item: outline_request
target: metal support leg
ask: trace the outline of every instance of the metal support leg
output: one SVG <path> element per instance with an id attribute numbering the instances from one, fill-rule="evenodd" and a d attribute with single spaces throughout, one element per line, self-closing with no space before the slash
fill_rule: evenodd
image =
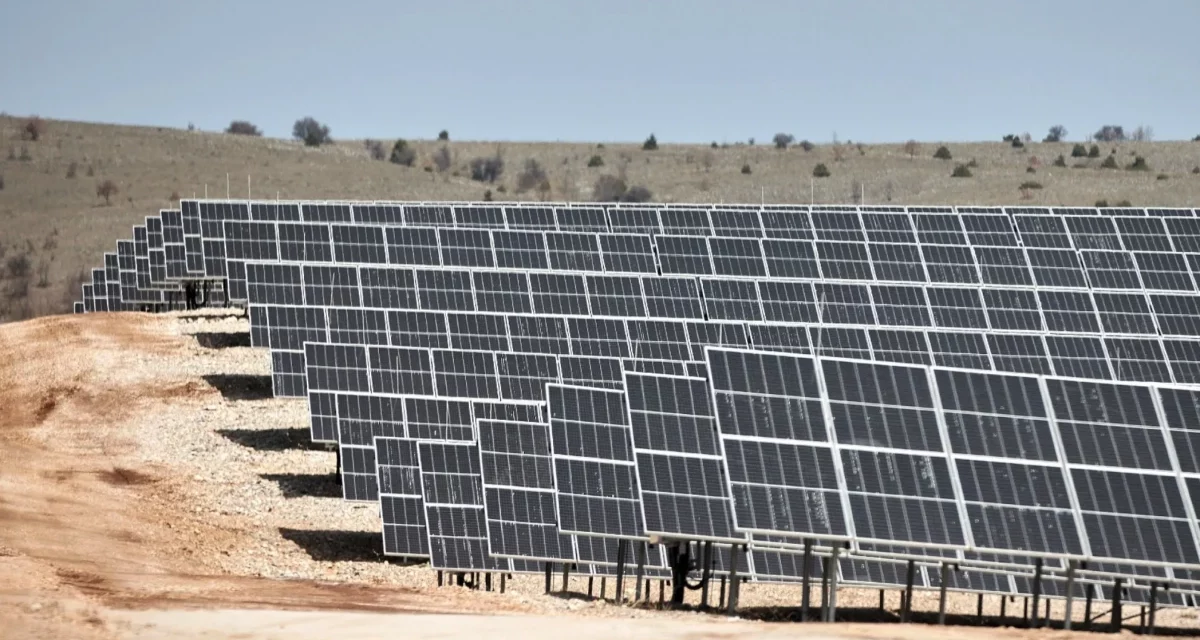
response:
<path id="1" fill-rule="evenodd" d="M 725 606 L 726 596 L 726 576 L 722 576 L 720 582 L 718 601 L 717 608 L 722 610 Z"/>
<path id="2" fill-rule="evenodd" d="M 437 574 L 437 586 L 442 588 L 443 584 L 443 571 L 438 569 Z"/>
<path id="3" fill-rule="evenodd" d="M 880 611 L 885 611 L 885 592 L 882 588 L 879 591 L 879 603 L 878 607 Z"/>
<path id="4" fill-rule="evenodd" d="M 485 591 L 490 592 L 492 591 L 493 586 L 492 573 L 489 572 L 485 574 Z"/>
<path id="5" fill-rule="evenodd" d="M 569 585 L 570 563 L 563 562 L 562 568 L 563 566 L 562 579 L 562 593 L 569 593 Z"/>
<path id="6" fill-rule="evenodd" d="M 506 589 L 506 582 L 507 574 L 503 573 L 500 576 L 500 592 L 501 594 L 505 593 Z"/>
<path id="7" fill-rule="evenodd" d="M 804 548 L 802 572 L 802 586 L 801 609 L 800 613 L 801 617 L 801 621 L 807 621 L 811 597 L 811 584 L 810 573 L 812 557 L 812 540 L 807 538 L 804 542 Z"/>
<path id="8" fill-rule="evenodd" d="M 828 600 L 828 591 L 830 564 L 829 558 L 827 557 L 822 559 L 822 576 L 820 590 L 820 620 L 825 622 L 827 618 Z"/>
<path id="9" fill-rule="evenodd" d="M 911 617 L 912 605 L 912 600 L 915 576 L 915 561 L 909 559 L 907 567 L 904 600 L 904 604 L 901 613 L 901 622 L 909 622 Z"/>
<path id="10" fill-rule="evenodd" d="M 627 544 L 627 540 L 618 540 L 617 557 L 617 570 L 616 574 L 614 602 L 619 605 L 623 603 L 624 569 L 625 555 Z"/>
<path id="11" fill-rule="evenodd" d="M 1092 624 L 1091 625 L 1092 618 L 1091 614 L 1092 610 L 1092 602 L 1094 595 L 1094 585 L 1090 584 L 1085 584 L 1085 609 L 1083 619 L 1083 629 L 1087 630 L 1091 628 Z"/>
<path id="12" fill-rule="evenodd" d="M 638 542 L 636 557 L 637 561 L 635 575 L 637 583 L 635 591 L 635 602 L 641 602 L 643 592 L 642 590 L 645 571 L 645 565 L 647 554 L 646 544 L 643 542 Z M 649 597 L 649 588 L 646 584 L 646 596 Z"/>
<path id="13" fill-rule="evenodd" d="M 602 601 L 605 597 L 606 589 L 606 577 L 602 576 L 600 584 L 600 598 Z"/>
<path id="14" fill-rule="evenodd" d="M 742 554 L 742 547 L 738 545 L 732 545 L 730 551 L 730 582 L 728 608 L 727 611 L 730 616 L 736 615 L 736 609 L 738 600 L 739 586 L 738 568 L 740 557 Z"/>
<path id="15" fill-rule="evenodd" d="M 1038 626 L 1037 620 L 1038 616 L 1039 603 L 1041 592 L 1041 583 L 1043 568 L 1043 559 L 1038 558 L 1035 563 L 1035 570 L 1032 587 L 1032 612 L 1031 618 L 1033 628 Z"/>
<path id="16" fill-rule="evenodd" d="M 701 553 L 701 595 L 700 606 L 701 610 L 707 610 L 709 602 L 710 582 L 713 551 L 712 541 L 704 542 Z"/>
<path id="17" fill-rule="evenodd" d="M 546 562 L 544 568 L 544 592 L 547 594 L 551 593 L 552 587 L 552 573 L 553 563 L 549 562 Z"/>
<path id="18" fill-rule="evenodd" d="M 1063 625 L 1064 630 L 1070 630 L 1072 626 L 1074 591 L 1076 564 L 1075 560 L 1069 560 L 1067 568 L 1067 579 L 1064 621 Z"/>
<path id="19" fill-rule="evenodd" d="M 832 550 L 832 555 L 830 559 L 829 584 L 829 604 L 826 621 L 831 623 L 836 621 L 838 579 L 839 565 L 838 559 L 839 547 L 834 546 Z"/>
<path id="20" fill-rule="evenodd" d="M 1155 623 L 1157 607 L 1158 593 L 1159 585 L 1156 583 L 1152 583 L 1150 592 L 1149 603 L 1149 612 L 1147 633 L 1150 635 L 1154 635 L 1155 631 Z"/>
<path id="21" fill-rule="evenodd" d="M 939 604 L 938 621 L 938 625 L 945 626 L 945 621 L 947 590 L 949 579 L 949 564 L 942 562 L 940 569 Z"/>
<path id="22" fill-rule="evenodd" d="M 662 609 L 664 605 L 665 595 L 665 590 L 666 580 L 659 580 L 659 608 Z"/>
<path id="23" fill-rule="evenodd" d="M 588 581 L 588 597 L 590 600 L 593 596 L 594 582 L 594 577 L 589 576 Z"/>
<path id="24" fill-rule="evenodd" d="M 1118 578 L 1114 580 L 1112 605 L 1111 614 L 1111 625 L 1114 631 L 1120 631 L 1123 619 L 1122 614 L 1123 579 Z"/>
<path id="25" fill-rule="evenodd" d="M 979 593 L 977 597 L 977 623 L 981 624 L 983 619 L 984 597 L 983 593 Z"/>
<path id="26" fill-rule="evenodd" d="M 1000 620 L 1001 626 L 1005 624 L 1007 604 L 1011 597 L 1012 596 L 1001 596 L 1000 616 Z"/>

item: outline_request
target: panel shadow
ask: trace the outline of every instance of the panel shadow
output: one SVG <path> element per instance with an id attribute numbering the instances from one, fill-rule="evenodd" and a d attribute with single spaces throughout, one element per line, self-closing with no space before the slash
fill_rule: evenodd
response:
<path id="1" fill-rule="evenodd" d="M 210 374 L 202 377 L 208 384 L 219 391 L 224 399 L 237 401 L 244 400 L 258 400 L 269 399 L 273 397 L 272 382 L 270 375 L 222 374 Z"/>
<path id="2" fill-rule="evenodd" d="M 294 543 L 307 553 L 312 560 L 325 562 L 358 561 L 380 561 L 386 559 L 383 553 L 381 532 L 358 531 L 310 530 L 279 528 L 282 537 Z"/>
<path id="3" fill-rule="evenodd" d="M 198 344 L 203 348 L 212 349 L 224 349 L 238 347 L 251 347 L 250 332 L 203 332 L 194 334 Z"/>
<path id="4" fill-rule="evenodd" d="M 260 474 L 260 478 L 277 483 L 282 493 L 285 498 L 313 497 L 324 498 L 342 498 L 343 493 L 338 474 L 312 474 L 279 473 L 275 474 Z"/>
<path id="5" fill-rule="evenodd" d="M 239 445 L 259 451 L 272 451 L 303 450 L 324 451 L 329 449 L 325 443 L 316 443 L 311 440 L 311 430 L 307 427 L 301 428 L 241 429 L 229 429 L 217 430 L 218 434 Z"/>

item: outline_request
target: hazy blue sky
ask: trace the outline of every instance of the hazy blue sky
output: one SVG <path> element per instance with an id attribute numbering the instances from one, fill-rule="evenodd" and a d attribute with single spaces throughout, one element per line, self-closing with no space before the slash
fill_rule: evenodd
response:
<path id="1" fill-rule="evenodd" d="M 1062 123 L 1076 140 L 1106 123 L 1153 126 L 1157 140 L 1200 135 L 1200 0 L 917 0 L 739 1 L 691 0 L 362 1 L 266 0 L 28 0 L 6 3 L 0 21 L 0 108 L 10 113 L 85 120 L 222 129 L 232 119 L 249 119 L 271 135 L 289 135 L 294 120 L 309 114 L 329 124 L 334 137 L 431 137 L 445 127 L 455 139 L 634 141 L 654 131 L 661 142 L 767 140 L 780 130 L 820 142 L 838 138 L 869 141 L 996 139 L 1008 131 L 1042 136 L 1050 125 Z"/>

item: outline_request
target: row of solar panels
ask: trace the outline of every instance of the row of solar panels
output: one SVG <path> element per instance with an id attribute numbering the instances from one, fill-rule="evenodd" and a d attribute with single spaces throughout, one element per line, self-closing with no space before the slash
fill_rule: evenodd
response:
<path id="1" fill-rule="evenodd" d="M 1094 570 L 1176 581 L 1193 579 L 1197 568 L 1195 520 L 1178 476 L 1195 492 L 1199 433 L 1193 433 L 1197 390 L 916 367 L 823 358 L 819 374 L 808 357 L 716 350 L 739 363 L 709 361 L 714 390 L 701 378 L 627 372 L 613 386 L 567 386 L 553 356 L 308 344 L 308 373 L 314 409 L 335 425 L 346 466 L 347 498 L 372 499 L 371 484 L 378 473 L 391 552 L 421 556 L 410 535 L 422 525 L 387 504 L 393 495 L 416 501 L 429 496 L 393 488 L 377 437 L 475 441 L 485 454 L 491 447 L 471 405 L 508 406 L 505 422 L 536 423 L 534 402 L 502 400 L 505 375 L 528 391 L 548 384 L 551 454 L 536 454 L 537 444 L 510 451 L 553 463 L 556 485 L 541 500 L 557 499 L 557 510 L 518 510 L 529 522 L 504 511 L 505 500 L 482 501 L 491 528 L 510 533 L 501 523 L 545 527 L 557 523 L 566 534 L 639 538 L 649 533 L 684 539 L 735 540 L 734 530 L 764 535 L 850 540 L 864 555 L 911 544 L 908 555 L 938 547 L 968 551 L 956 560 L 1027 563 L 1015 555 L 1089 556 Z M 545 558 L 546 536 L 498 534 L 487 528 L 491 549 L 535 549 L 514 554 Z M 492 468 L 517 461 L 484 456 L 482 485 L 509 488 L 530 473 Z M 489 363 L 507 355 L 525 361 L 502 375 Z M 839 475 L 848 477 L 845 499 L 828 499 Z M 818 452 L 843 456 L 838 474 Z M 531 489 L 546 490 L 546 469 Z M 972 481 L 951 481 L 949 473 L 969 474 Z M 1151 394 L 1163 394 L 1161 419 Z M 715 441 L 714 420 L 720 423 L 722 443 Z M 729 497 L 741 512 L 729 518 Z M 1136 569 L 1128 561 L 1160 564 Z M 494 472 L 508 481 L 488 480 Z"/>

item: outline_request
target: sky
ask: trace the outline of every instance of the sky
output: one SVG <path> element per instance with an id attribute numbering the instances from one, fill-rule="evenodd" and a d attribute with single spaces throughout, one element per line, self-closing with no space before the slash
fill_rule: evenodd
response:
<path id="1" fill-rule="evenodd" d="M 1156 140 L 1190 138 L 1200 134 L 1200 53 L 1195 34 L 1200 5 L 1196 0 L 781 0 L 345 0 L 322 2 L 311 0 L 40 0 L 7 3 L 0 26 L 0 111 L 51 118 L 220 130 L 236 119 L 253 121 L 269 136 L 290 136 L 293 121 L 310 115 L 330 126 L 333 138 L 431 138 L 445 128 L 455 140 L 639 142 L 652 132 L 661 143 L 767 141 L 780 131 L 819 143 L 838 139 L 868 142 L 997 140 L 1007 133 L 1030 133 L 1040 139 L 1051 125 L 1064 125 L 1070 140 L 1081 140 L 1104 124 L 1152 126 Z"/>

